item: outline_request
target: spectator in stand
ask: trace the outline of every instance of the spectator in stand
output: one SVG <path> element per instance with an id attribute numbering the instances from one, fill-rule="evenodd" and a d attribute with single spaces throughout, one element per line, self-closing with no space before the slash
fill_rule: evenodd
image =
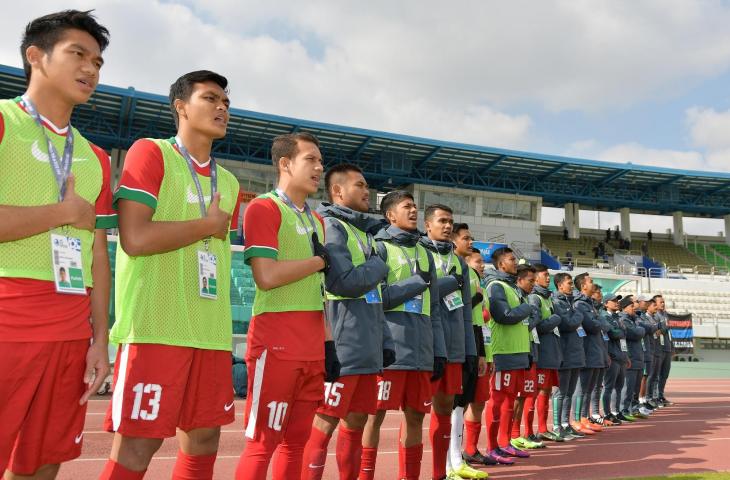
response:
<path id="1" fill-rule="evenodd" d="M 653 239 L 653 234 L 650 228 L 647 233 L 647 238 L 650 243 Z"/>
<path id="2" fill-rule="evenodd" d="M 643 256 L 648 256 L 648 245 L 646 241 L 642 243 L 641 250 Z"/>
<path id="3" fill-rule="evenodd" d="M 605 241 L 608 243 L 610 241 L 611 237 L 611 230 L 609 226 L 606 231 L 606 237 Z"/>
<path id="4" fill-rule="evenodd" d="M 563 231 L 563 238 L 564 240 L 568 240 L 568 237 L 569 233 L 567 228 L 564 228 Z"/>
<path id="5" fill-rule="evenodd" d="M 620 239 L 620 235 L 619 228 L 617 225 L 616 228 L 614 232 L 614 240 L 619 241 Z"/>

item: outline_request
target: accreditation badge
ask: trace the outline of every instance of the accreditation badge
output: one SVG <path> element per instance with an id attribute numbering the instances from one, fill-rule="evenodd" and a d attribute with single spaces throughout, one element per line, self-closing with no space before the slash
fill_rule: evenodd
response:
<path id="1" fill-rule="evenodd" d="M 207 251 L 197 251 L 199 267 L 198 269 L 199 285 L 199 293 L 202 298 L 213 299 L 217 299 L 217 258 L 215 254 Z"/>
<path id="2" fill-rule="evenodd" d="M 404 303 L 404 311 L 411 313 L 422 314 L 423 308 L 423 298 L 422 294 L 419 294 Z"/>
<path id="3" fill-rule="evenodd" d="M 55 286 L 58 293 L 67 294 L 86 295 L 87 293 L 84 282 L 83 275 L 82 258 L 81 239 L 57 233 L 51 233 L 51 242 L 52 260 Z"/>
<path id="4" fill-rule="evenodd" d="M 444 303 L 449 311 L 452 311 L 457 309 L 463 307 L 463 300 L 460 292 L 456 291 L 446 295 L 443 299 Z"/>

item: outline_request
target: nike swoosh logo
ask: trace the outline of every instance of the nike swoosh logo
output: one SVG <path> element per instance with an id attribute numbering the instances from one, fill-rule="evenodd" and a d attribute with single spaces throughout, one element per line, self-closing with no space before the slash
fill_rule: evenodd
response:
<path id="1" fill-rule="evenodd" d="M 83 433 L 82 433 L 77 436 L 76 436 L 74 440 L 76 444 L 79 444 L 81 441 L 83 437 Z"/>
<path id="2" fill-rule="evenodd" d="M 41 162 L 48 163 L 50 162 L 48 153 L 42 150 L 39 145 L 38 140 L 35 140 L 31 147 L 31 155 L 37 160 Z M 74 157 L 71 162 L 73 163 L 88 161 L 88 158 L 78 158 Z"/>
<path id="3" fill-rule="evenodd" d="M 229 404 L 224 405 L 224 410 L 226 411 L 230 411 L 232 407 L 233 409 L 234 403 L 232 402 Z"/>
<path id="4" fill-rule="evenodd" d="M 427 407 L 432 405 L 432 402 L 424 402 L 424 406 Z"/>
<path id="5" fill-rule="evenodd" d="M 308 467 L 313 469 L 324 468 L 325 465 L 314 465 L 310 463 Z"/>
<path id="6" fill-rule="evenodd" d="M 194 204 L 198 204 L 199 198 L 197 193 L 192 191 L 192 187 L 188 184 L 186 192 L 186 197 L 187 203 Z M 208 196 L 204 196 L 204 199 L 205 203 L 209 203 L 211 198 L 209 194 Z"/>

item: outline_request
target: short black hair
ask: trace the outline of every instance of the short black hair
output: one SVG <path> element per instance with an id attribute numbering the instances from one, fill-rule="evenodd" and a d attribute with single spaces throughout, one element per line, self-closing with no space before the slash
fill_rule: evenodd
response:
<path id="1" fill-rule="evenodd" d="M 572 278 L 571 275 L 565 272 L 559 272 L 554 276 L 553 280 L 555 287 L 557 287 L 562 283 L 564 282 L 566 278 Z"/>
<path id="2" fill-rule="evenodd" d="M 396 206 L 400 203 L 405 199 L 409 199 L 415 202 L 413 195 L 409 192 L 404 190 L 394 190 L 385 195 L 382 199 L 380 205 L 381 214 L 387 218 L 387 212 Z"/>
<path id="3" fill-rule="evenodd" d="M 496 249 L 492 254 L 492 262 L 495 268 L 498 268 L 499 261 L 500 261 L 502 257 L 510 253 L 514 253 L 512 249 L 508 247 L 503 247 Z"/>
<path id="4" fill-rule="evenodd" d="M 363 173 L 361 168 L 353 164 L 347 163 L 342 163 L 334 166 L 329 169 L 325 174 L 325 188 L 329 198 L 332 202 L 331 188 L 332 184 L 332 177 L 337 174 L 343 174 L 351 172 L 354 172 L 362 174 Z"/>
<path id="5" fill-rule="evenodd" d="M 532 265 L 535 269 L 536 273 L 544 272 L 549 270 L 547 266 L 541 263 L 536 263 Z"/>
<path id="6" fill-rule="evenodd" d="M 466 223 L 454 223 L 453 227 L 452 228 L 452 236 L 454 236 L 458 234 L 461 230 L 469 230 L 469 225 Z"/>
<path id="7" fill-rule="evenodd" d="M 521 264 L 523 265 L 518 265 L 516 271 L 516 276 L 519 280 L 520 279 L 524 278 L 529 273 L 536 273 L 536 269 L 531 265 L 527 264 Z"/>
<path id="8" fill-rule="evenodd" d="M 481 254 L 481 250 L 477 249 L 479 248 L 473 247 L 472 247 L 470 251 L 470 253 L 477 253 Z"/>
<path id="9" fill-rule="evenodd" d="M 653 296 L 652 299 L 653 301 L 654 299 L 655 303 L 657 298 L 662 298 L 663 300 L 663 296 L 661 294 L 657 294 Z"/>
<path id="10" fill-rule="evenodd" d="M 429 220 L 435 214 L 436 210 L 442 210 L 447 212 L 453 215 L 453 210 L 448 206 L 441 204 L 432 204 L 427 206 L 424 212 L 424 216 L 425 220 Z"/>
<path id="11" fill-rule="evenodd" d="M 575 286 L 577 290 L 581 290 L 584 282 L 585 278 L 589 276 L 589 274 L 587 273 L 581 273 L 583 274 L 576 275 L 573 280 Z"/>
<path id="12" fill-rule="evenodd" d="M 279 165 L 279 159 L 283 157 L 290 158 L 296 157 L 298 150 L 298 143 L 299 141 L 312 143 L 319 148 L 320 144 L 318 138 L 314 135 L 308 132 L 297 132 L 295 133 L 285 134 L 277 136 L 273 139 L 271 151 L 272 162 L 278 177 Z"/>
<path id="13" fill-rule="evenodd" d="M 187 73 L 178 78 L 170 87 L 169 98 L 169 102 L 175 126 L 179 128 L 179 118 L 174 103 L 178 99 L 185 101 L 189 100 L 194 89 L 194 85 L 198 83 L 202 83 L 210 81 L 216 83 L 227 93 L 228 80 L 223 76 L 217 73 L 207 70 L 200 70 Z"/>
<path id="14" fill-rule="evenodd" d="M 107 28 L 99 24 L 91 13 L 93 10 L 84 11 L 74 10 L 65 10 L 36 18 L 27 24 L 20 45 L 20 51 L 27 83 L 31 77 L 31 67 L 26 58 L 26 50 L 31 46 L 35 46 L 47 53 L 51 52 L 66 31 L 72 29 L 80 30 L 88 33 L 96 40 L 101 52 L 105 50 L 109 43 L 109 32 Z"/>

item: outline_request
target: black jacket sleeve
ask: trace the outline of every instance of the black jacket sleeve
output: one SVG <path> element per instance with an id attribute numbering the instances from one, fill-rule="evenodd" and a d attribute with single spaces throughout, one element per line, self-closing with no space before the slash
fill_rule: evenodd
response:
<path id="1" fill-rule="evenodd" d="M 583 301 L 580 301 L 575 303 L 574 307 L 576 311 L 580 311 L 582 315 L 582 325 L 585 331 L 589 334 L 597 334 L 601 333 L 601 324 L 595 311 L 590 305 Z"/>

